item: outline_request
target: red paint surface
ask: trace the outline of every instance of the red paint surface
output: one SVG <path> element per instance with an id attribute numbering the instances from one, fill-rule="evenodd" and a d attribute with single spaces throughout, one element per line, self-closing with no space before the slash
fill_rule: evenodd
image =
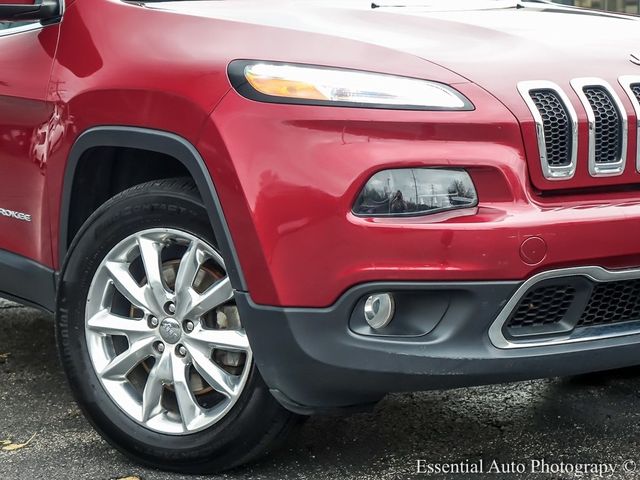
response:
<path id="1" fill-rule="evenodd" d="M 636 190 L 593 190 L 592 186 L 638 185 L 640 176 L 635 170 L 636 135 L 630 135 L 627 168 L 623 176 L 596 180 L 588 175 L 585 138 L 582 134 L 576 178 L 562 185 L 542 179 L 531 115 L 516 89 L 519 80 L 553 80 L 568 92 L 584 128 L 585 113 L 568 84 L 573 77 L 599 76 L 617 86 L 618 75 L 640 73 L 640 68 L 628 61 L 629 45 L 640 45 L 640 30 L 635 21 L 521 10 L 435 14 L 407 9 L 370 10 L 370 2 L 346 2 L 335 9 L 311 3 L 233 1 L 158 3 L 146 7 L 113 0 L 82 0 L 68 4 L 62 24 L 0 38 L 0 206 L 33 214 L 31 225 L 0 217 L 0 247 L 58 269 L 58 229 L 64 170 L 71 147 L 83 130 L 102 125 L 138 126 L 174 132 L 194 144 L 204 158 L 218 190 L 253 300 L 266 304 L 315 307 L 331 305 L 346 289 L 363 282 L 386 280 L 519 280 L 543 270 L 560 266 L 595 265 L 617 268 L 640 266 L 640 198 Z M 476 104 L 473 112 L 411 112 L 263 104 L 244 99 L 231 90 L 225 71 L 230 60 L 251 58 L 336 66 L 397 74 L 452 84 Z M 468 169 L 479 191 L 478 209 L 411 219 L 360 219 L 350 214 L 352 203 L 369 176 L 383 168 L 450 165 Z M 523 241 L 536 236 L 547 244 L 546 258 L 534 267 L 520 258 Z M 630 103 L 621 88 L 618 92 L 629 111 Z M 598 36 L 575 35 L 598 28 Z M 570 193 L 553 194 L 557 188 L 572 189 Z M 630 113 L 632 132 L 637 119 Z M 549 27 L 558 21 L 564 29 Z"/>

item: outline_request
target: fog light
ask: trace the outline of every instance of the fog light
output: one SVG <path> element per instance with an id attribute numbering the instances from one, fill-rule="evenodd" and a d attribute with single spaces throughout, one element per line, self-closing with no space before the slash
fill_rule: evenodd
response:
<path id="1" fill-rule="evenodd" d="M 369 179 L 359 196 L 354 206 L 353 211 L 356 215 L 374 217 L 391 217 L 424 215 L 451 210 L 476 207 L 478 203 L 478 198 L 476 190 L 471 178 L 465 170 L 454 168 L 409 168 L 385 170 L 377 173 Z"/>
<path id="2" fill-rule="evenodd" d="M 388 293 L 382 293 L 369 296 L 366 301 L 364 307 L 364 313 L 366 321 L 370 327 L 377 330 L 385 327 L 389 324 L 393 317 L 395 309 L 395 303 L 392 295 Z"/>

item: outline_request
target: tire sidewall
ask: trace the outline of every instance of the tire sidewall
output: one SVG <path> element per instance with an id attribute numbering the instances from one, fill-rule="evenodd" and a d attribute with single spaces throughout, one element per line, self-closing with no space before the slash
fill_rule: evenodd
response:
<path id="1" fill-rule="evenodd" d="M 249 450 L 252 445 L 259 443 L 272 417 L 281 414 L 281 408 L 274 400 L 253 363 L 242 394 L 230 411 L 220 420 L 206 430 L 184 435 L 168 435 L 149 430 L 125 414 L 110 398 L 96 374 L 88 352 L 85 333 L 85 309 L 88 292 L 96 271 L 107 254 L 123 239 L 137 232 L 153 228 L 170 228 L 183 231 L 195 236 L 215 247 L 216 243 L 204 209 L 197 199 L 190 195 L 168 193 L 150 188 L 137 193 L 116 197 L 98 210 L 82 228 L 70 250 L 69 259 L 61 275 L 56 321 L 59 352 L 72 390 L 80 407 L 97 430 L 118 449 L 142 462 L 171 469 L 200 471 L 203 463 L 212 463 L 230 467 L 242 462 L 240 452 Z"/>

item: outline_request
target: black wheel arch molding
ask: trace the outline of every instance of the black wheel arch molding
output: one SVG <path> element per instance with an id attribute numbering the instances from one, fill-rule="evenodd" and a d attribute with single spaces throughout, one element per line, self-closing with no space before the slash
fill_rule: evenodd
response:
<path id="1" fill-rule="evenodd" d="M 247 291 L 246 283 L 232 238 L 214 182 L 203 158 L 191 142 L 176 134 L 165 131 L 139 127 L 117 126 L 99 126 L 88 129 L 78 136 L 69 154 L 63 179 L 59 221 L 59 244 L 58 248 L 59 262 L 62 272 L 71 246 L 69 227 L 72 195 L 76 171 L 83 154 L 92 148 L 99 147 L 117 147 L 137 149 L 160 153 L 174 158 L 184 166 L 194 180 L 209 216 L 209 220 L 225 262 L 233 286 L 236 290 Z"/>
<path id="2" fill-rule="evenodd" d="M 55 309 L 56 289 L 56 276 L 53 270 L 33 260 L 11 252 L 0 250 L 0 296 L 7 299 L 52 313 Z"/>

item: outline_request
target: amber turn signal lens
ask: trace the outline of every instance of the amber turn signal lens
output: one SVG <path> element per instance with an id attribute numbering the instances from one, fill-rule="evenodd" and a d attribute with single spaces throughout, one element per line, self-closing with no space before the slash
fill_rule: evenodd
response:
<path id="1" fill-rule="evenodd" d="M 315 100 L 327 100 L 327 97 L 322 94 L 315 86 L 304 82 L 289 80 L 260 77 L 247 72 L 246 77 L 252 87 L 262 94 L 288 98 L 293 98 Z"/>

